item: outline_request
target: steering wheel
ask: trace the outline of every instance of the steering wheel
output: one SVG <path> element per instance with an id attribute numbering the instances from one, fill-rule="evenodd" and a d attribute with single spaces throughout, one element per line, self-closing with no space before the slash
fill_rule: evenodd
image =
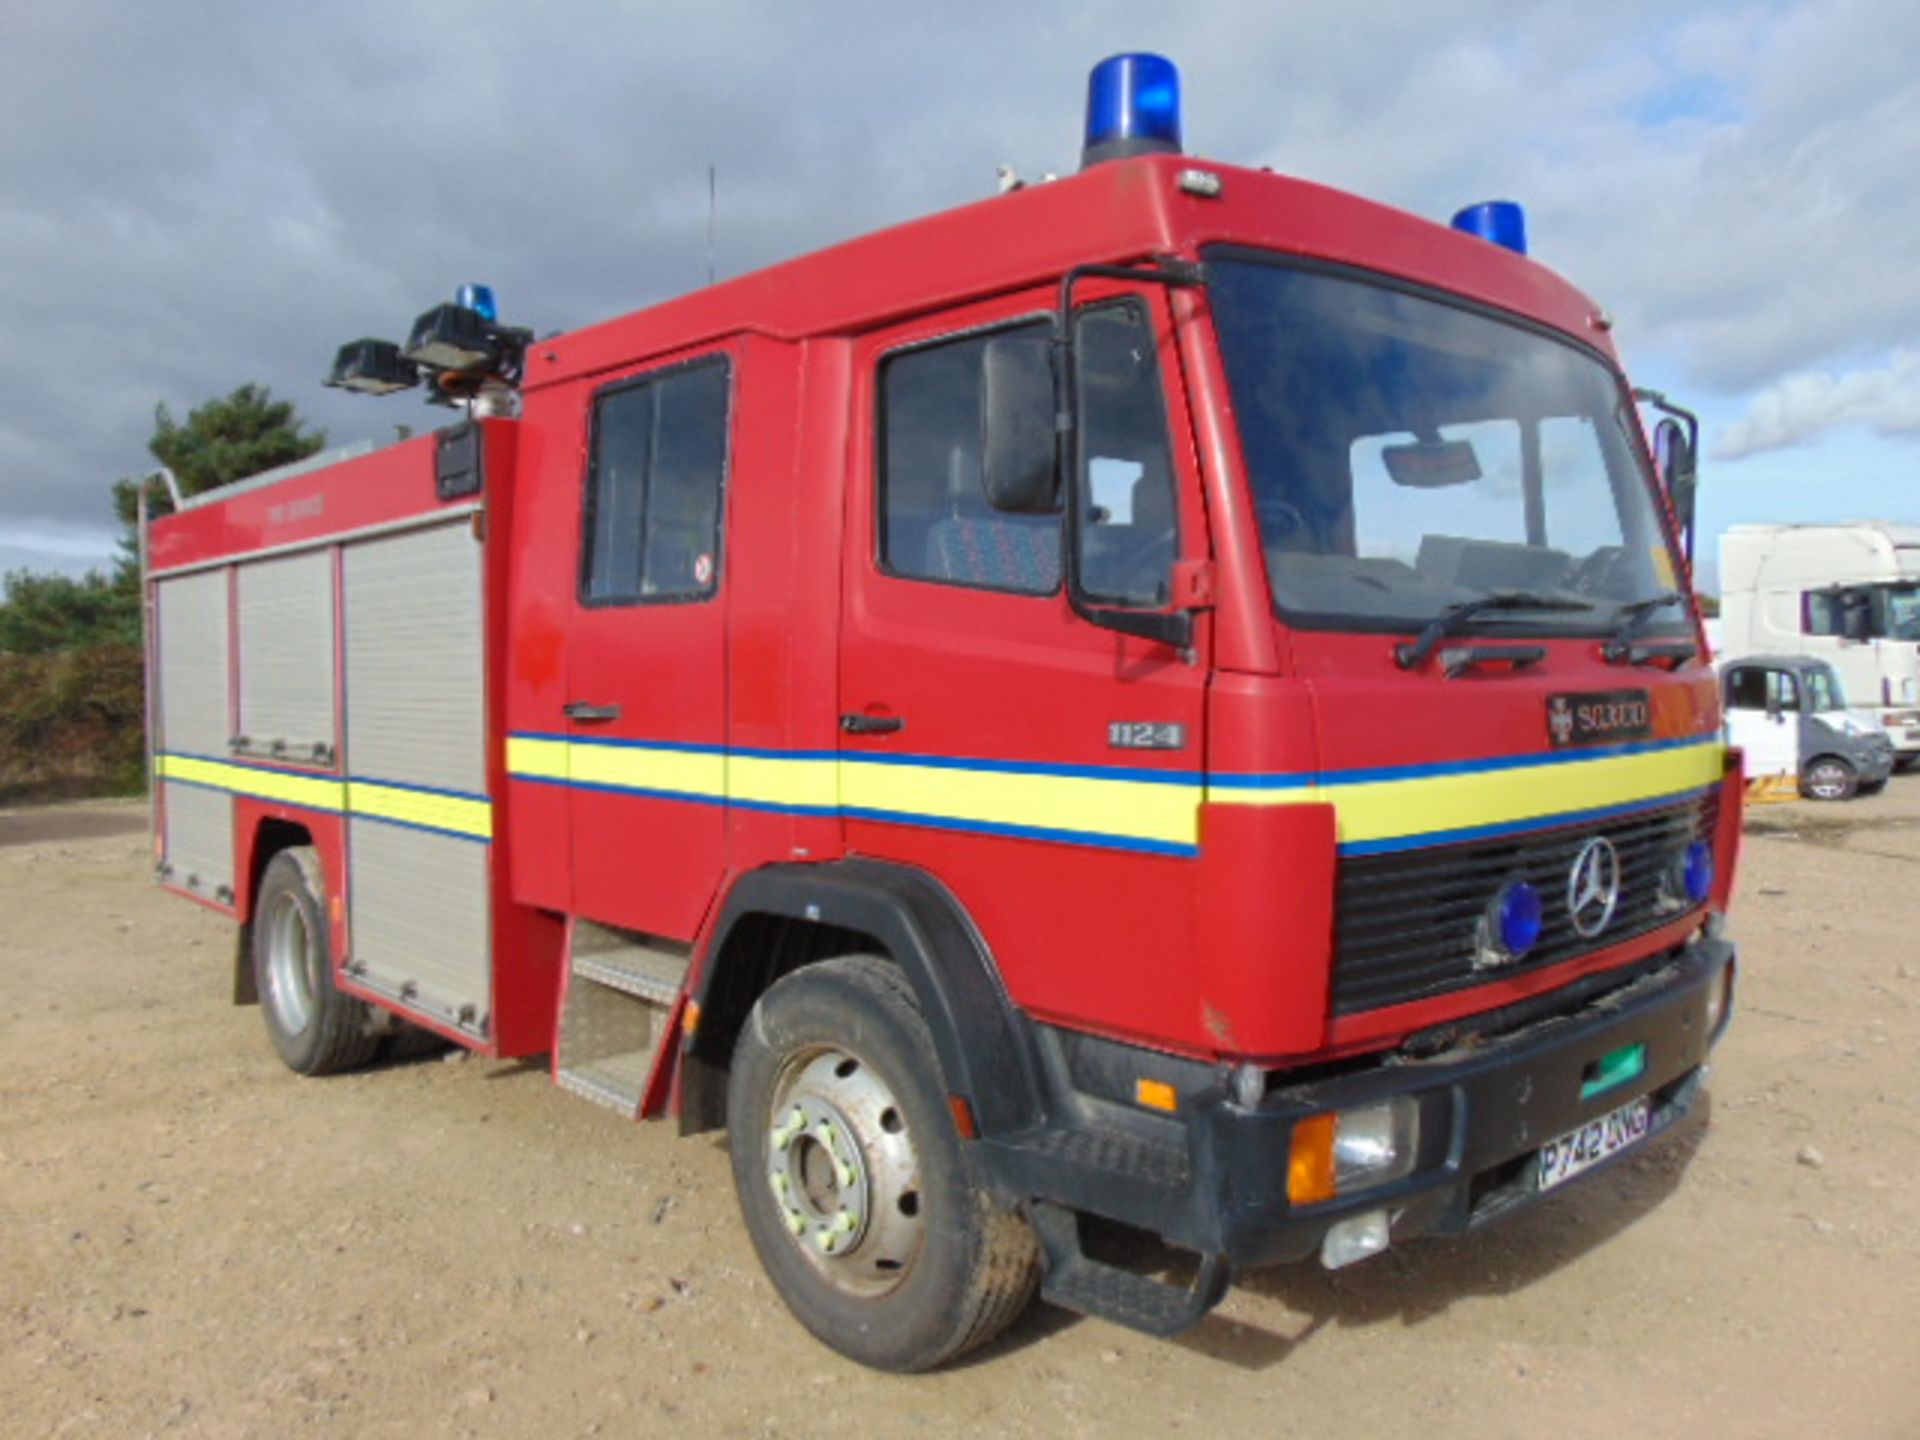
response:
<path id="1" fill-rule="evenodd" d="M 1276 548 L 1308 531 L 1307 521 L 1300 509 L 1287 500 L 1266 499 L 1256 507 L 1264 547 L 1270 549 Z"/>

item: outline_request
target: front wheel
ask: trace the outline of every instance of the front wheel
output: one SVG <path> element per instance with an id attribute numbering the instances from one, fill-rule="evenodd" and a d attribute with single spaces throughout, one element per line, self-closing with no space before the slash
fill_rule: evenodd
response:
<path id="1" fill-rule="evenodd" d="M 942 1088 L 930 1033 L 903 975 L 883 958 L 855 955 L 810 966 L 781 980 L 760 999 L 749 1017 L 733 1055 L 728 1088 L 729 1149 L 742 1212 L 765 1271 L 795 1316 L 820 1340 L 856 1361 L 891 1372 L 926 1370 L 983 1343 L 1009 1325 L 1030 1302 L 1038 1276 L 1039 1246 L 1027 1220 L 971 1183 Z"/>
<path id="2" fill-rule="evenodd" d="M 372 1033 L 366 1003 L 336 990 L 332 978 L 331 950 L 322 867 L 315 849 L 301 845 L 280 851 L 268 864 L 262 878 L 252 924 L 252 957 L 256 985 L 269 1037 L 287 1067 L 304 1075 L 321 1075 L 358 1068 L 372 1059 L 380 1039 Z"/>
<path id="3" fill-rule="evenodd" d="M 1803 789 L 1808 796 L 1825 801 L 1845 800 L 1855 795 L 1858 783 L 1855 771 L 1849 763 L 1837 757 L 1823 756 L 1810 763 L 1804 772 Z"/>

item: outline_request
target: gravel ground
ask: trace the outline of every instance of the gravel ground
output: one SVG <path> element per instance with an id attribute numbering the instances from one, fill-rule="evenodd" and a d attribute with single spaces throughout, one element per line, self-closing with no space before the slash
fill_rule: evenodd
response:
<path id="1" fill-rule="evenodd" d="M 1170 1344 L 1041 1308 L 990 1349 L 946 1373 L 906 1380 L 862 1372 L 817 1345 L 789 1319 L 759 1271 L 737 1216 L 720 1145 L 622 1123 L 551 1088 L 542 1067 L 453 1055 L 317 1082 L 290 1076 L 270 1053 L 256 1011 L 228 1006 L 230 927 L 218 916 L 151 887 L 141 806 L 79 805 L 0 814 L 0 1431 L 8 1435 L 634 1436 L 665 1425 L 698 1436 L 1213 1434 L 1357 1436 L 1920 1437 L 1920 953 L 1912 910 L 1920 890 L 1920 775 L 1846 806 L 1777 805 L 1753 813 L 1736 916 L 1744 964 L 1740 1014 L 1715 1063 L 1709 1103 L 1673 1138 L 1469 1241 L 1421 1241 L 1335 1275 L 1311 1266 L 1252 1275 L 1198 1331 Z"/>

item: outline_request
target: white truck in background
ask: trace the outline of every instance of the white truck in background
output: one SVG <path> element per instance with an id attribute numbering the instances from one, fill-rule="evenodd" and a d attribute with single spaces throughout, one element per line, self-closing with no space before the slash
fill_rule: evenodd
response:
<path id="1" fill-rule="evenodd" d="M 1863 722 L 1885 727 L 1902 770 L 1920 762 L 1920 526 L 1871 521 L 1839 524 L 1749 524 L 1730 527 L 1720 538 L 1721 614 L 1718 637 L 1722 664 L 1760 654 L 1807 654 L 1827 661 L 1840 676 L 1850 711 Z"/>

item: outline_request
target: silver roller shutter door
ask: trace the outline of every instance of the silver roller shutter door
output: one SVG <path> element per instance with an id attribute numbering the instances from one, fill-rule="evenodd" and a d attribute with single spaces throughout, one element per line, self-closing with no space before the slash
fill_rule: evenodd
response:
<path id="1" fill-rule="evenodd" d="M 486 794 L 485 717 L 481 548 L 464 519 L 459 523 L 353 544 L 344 552 L 342 589 L 346 648 L 346 770 L 356 779 L 478 796 Z M 490 1008 L 489 846 L 473 840 L 356 816 L 351 822 L 351 955 L 360 982 L 415 1009 L 484 1033 Z"/>
<path id="2" fill-rule="evenodd" d="M 159 724 L 155 750 L 216 759 L 226 757 L 230 736 L 228 571 L 217 569 L 158 582 L 157 591 Z M 168 880 L 211 898 L 228 898 L 233 882 L 233 804 L 229 794 L 168 780 L 162 785 L 163 841 Z"/>
<path id="3" fill-rule="evenodd" d="M 334 605 L 331 552 L 317 551 L 245 564 L 238 571 L 240 691 L 239 727 L 251 755 L 309 762 L 330 757 L 335 735 Z"/>

